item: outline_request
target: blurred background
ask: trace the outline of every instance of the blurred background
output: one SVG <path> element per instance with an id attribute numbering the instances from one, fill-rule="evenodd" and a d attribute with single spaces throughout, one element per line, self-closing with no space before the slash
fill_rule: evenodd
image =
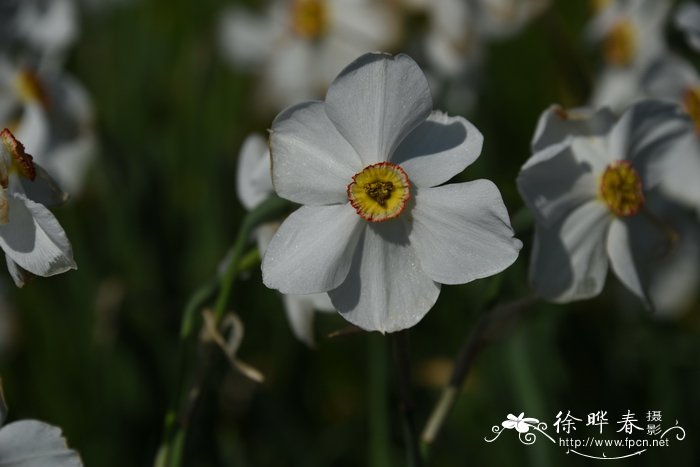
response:
<path id="1" fill-rule="evenodd" d="M 72 243 L 78 270 L 16 288 L 8 274 L 0 274 L 0 369 L 11 419 L 36 418 L 61 427 L 71 447 L 80 452 L 86 466 L 152 465 L 163 436 L 164 416 L 177 392 L 181 317 L 191 293 L 217 275 L 218 266 L 235 239 L 246 212 L 238 199 L 235 184 L 240 147 L 250 132 L 264 134 L 285 103 L 269 89 L 282 71 L 262 62 L 266 40 L 281 50 L 285 37 L 236 39 L 253 57 L 238 63 L 226 46 L 225 15 L 235 7 L 254 15 L 242 21 L 261 33 L 270 10 L 265 2 L 222 0 L 156 0 L 90 1 L 74 2 L 77 30 L 60 66 L 82 84 L 91 101 L 96 145 L 80 190 L 54 211 Z M 611 438 L 622 437 L 615 422 L 630 409 L 641 420 L 648 411 L 662 411 L 664 427 L 678 423 L 686 429 L 687 439 L 617 463 L 651 466 L 663 462 L 692 467 L 700 462 L 700 321 L 697 293 L 671 313 L 650 313 L 611 276 L 601 297 L 565 306 L 538 302 L 510 324 L 479 355 L 453 411 L 429 453 L 428 466 L 489 465 L 591 465 L 599 461 L 574 456 L 544 440 L 527 447 L 508 432 L 491 445 L 483 440 L 510 414 L 524 413 L 552 425 L 559 410 L 584 419 L 589 412 L 608 411 Z M 553 102 L 570 108 L 588 103 L 601 62 L 599 47 L 584 39 L 597 2 L 554 0 L 537 4 L 500 30 L 485 32 L 486 19 L 456 24 L 453 30 L 469 33 L 459 47 L 473 52 L 462 62 L 433 51 L 430 38 L 437 31 L 451 33 L 429 1 L 394 1 L 374 15 L 393 15 L 387 44 L 361 43 L 368 49 L 410 53 L 429 74 L 436 108 L 468 117 L 485 136 L 482 157 L 459 177 L 462 181 L 488 177 L 498 185 L 512 218 L 524 248 L 516 264 L 498 276 L 465 285 L 444 287 L 435 308 L 410 333 L 417 424 L 421 430 L 447 381 L 457 352 L 487 307 L 531 294 L 526 277 L 533 232 L 514 182 L 520 168 L 530 155 L 530 143 L 539 115 Z M 309 466 L 405 466 L 396 382 L 387 335 L 360 333 L 328 338 L 347 324 L 335 313 L 317 313 L 315 325 L 316 347 L 311 349 L 293 336 L 279 294 L 263 287 L 257 263 L 235 281 L 230 306 L 245 324 L 245 337 L 237 355 L 266 375 L 261 385 L 230 369 L 224 358 L 211 358 L 185 446 L 183 466 Z M 663 23 L 663 40 L 697 67 L 700 61 L 670 20 Z M 193 348 L 192 368 L 202 364 Z M 292 97 L 308 92 L 294 88 Z M 272 53 L 265 60 L 283 60 Z"/>

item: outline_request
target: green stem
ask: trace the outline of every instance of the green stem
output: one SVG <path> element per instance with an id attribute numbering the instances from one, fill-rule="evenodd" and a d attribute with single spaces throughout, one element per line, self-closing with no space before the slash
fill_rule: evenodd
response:
<path id="1" fill-rule="evenodd" d="M 391 461 L 389 449 L 389 438 L 387 396 L 387 351 L 385 338 L 374 334 L 368 334 L 367 339 L 368 396 L 369 461 L 369 467 L 391 467 Z"/>
<path id="2" fill-rule="evenodd" d="M 214 308 L 214 313 L 217 323 L 222 319 L 227 307 L 233 283 L 238 271 L 240 261 L 253 230 L 259 225 L 269 219 L 277 215 L 289 206 L 288 202 L 276 196 L 271 196 L 245 217 L 231 251 L 229 263 L 224 274 L 220 280 L 220 290 Z"/>
<path id="3" fill-rule="evenodd" d="M 276 196 L 271 196 L 244 218 L 231 251 L 230 259 L 225 272 L 220 278 L 211 280 L 197 289 L 188 302 L 184 310 L 180 332 L 179 361 L 176 393 L 172 405 L 165 418 L 164 440 L 157 456 L 156 465 L 166 467 L 180 467 L 183 463 L 183 452 L 191 414 L 200 392 L 200 386 L 205 378 L 204 371 L 192 383 L 187 383 L 190 378 L 187 357 L 190 353 L 190 344 L 194 335 L 201 327 L 201 310 L 218 288 L 218 293 L 214 310 L 217 323 L 220 322 L 226 310 L 234 280 L 241 270 L 250 267 L 250 263 L 260 255 L 248 253 L 244 255 L 246 246 L 255 228 L 261 224 L 281 214 L 289 206 L 288 202 Z M 185 393 L 185 387 L 189 384 L 190 388 Z"/>
<path id="4" fill-rule="evenodd" d="M 410 363 L 409 348 L 408 331 L 406 330 L 392 334 L 393 354 L 396 369 L 400 401 L 399 407 L 402 418 L 404 437 L 406 447 L 407 465 L 410 467 L 420 467 L 423 465 L 414 417 L 414 404 L 411 389 Z"/>
<path id="5" fill-rule="evenodd" d="M 456 402 L 460 391 L 478 355 L 487 344 L 493 341 L 498 334 L 503 330 L 504 325 L 513 322 L 521 312 L 530 307 L 535 301 L 534 297 L 529 296 L 500 305 L 483 314 L 466 339 L 458 354 L 450 380 L 433 410 L 422 434 L 422 442 L 429 446 L 434 442 Z"/>

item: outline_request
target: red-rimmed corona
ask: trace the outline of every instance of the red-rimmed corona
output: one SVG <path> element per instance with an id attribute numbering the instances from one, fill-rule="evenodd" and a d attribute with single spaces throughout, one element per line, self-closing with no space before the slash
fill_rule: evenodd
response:
<path id="1" fill-rule="evenodd" d="M 398 217 L 405 209 L 410 196 L 410 182 L 406 173 L 400 166 L 387 162 L 380 162 L 366 167 L 360 172 L 353 176 L 353 180 L 347 187 L 347 195 L 351 204 L 362 219 L 371 222 L 383 222 Z"/>

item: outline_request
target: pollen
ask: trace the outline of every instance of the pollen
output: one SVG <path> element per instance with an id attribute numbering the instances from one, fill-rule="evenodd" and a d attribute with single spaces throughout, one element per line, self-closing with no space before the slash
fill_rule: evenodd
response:
<path id="1" fill-rule="evenodd" d="M 607 205 L 611 212 L 618 216 L 623 217 L 631 216 L 637 214 L 642 207 L 645 201 L 643 191 L 642 180 L 638 173 L 628 161 L 624 160 L 618 160 L 608 165 L 601 178 L 600 185 L 600 196 Z"/>
<path id="2" fill-rule="evenodd" d="M 395 218 L 403 212 L 410 197 L 410 184 L 407 174 L 400 166 L 386 162 L 381 162 L 367 167 L 353 177 L 353 181 L 348 185 L 347 190 L 348 199 L 360 217 L 371 222 L 380 222 Z"/>
<path id="3" fill-rule="evenodd" d="M 24 70 L 18 73 L 15 84 L 18 92 L 22 99 L 27 102 L 38 101 L 45 108 L 49 108 L 49 97 L 43 84 L 35 73 L 28 70 Z"/>
<path id="4" fill-rule="evenodd" d="M 603 52 L 605 60 L 611 65 L 624 67 L 631 64 L 636 53 L 637 47 L 637 32 L 633 24 L 628 20 L 623 19 L 618 21 L 611 29 L 603 43 Z"/>
<path id="5" fill-rule="evenodd" d="M 318 39 L 326 33 L 328 28 L 328 6 L 325 0 L 295 0 L 292 5 L 292 21 L 293 29 L 297 35 L 305 39 L 314 40 Z"/>
<path id="6" fill-rule="evenodd" d="M 685 109 L 694 123 L 695 127 L 697 133 L 700 134 L 700 85 L 695 87 L 689 88 L 684 92 L 683 100 L 683 104 Z"/>

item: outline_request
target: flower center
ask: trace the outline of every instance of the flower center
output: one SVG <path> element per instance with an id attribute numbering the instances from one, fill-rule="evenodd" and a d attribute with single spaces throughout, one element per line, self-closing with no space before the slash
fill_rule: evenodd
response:
<path id="1" fill-rule="evenodd" d="M 49 99 L 45 88 L 36 74 L 27 70 L 19 72 L 16 79 L 16 88 L 21 98 L 25 102 L 39 101 L 45 109 L 49 104 Z"/>
<path id="2" fill-rule="evenodd" d="M 636 52 L 637 42 L 637 34 L 634 25 L 628 20 L 619 20 L 612 28 L 604 42 L 603 47 L 604 58 L 609 64 L 617 66 L 628 66 L 632 61 Z"/>
<path id="3" fill-rule="evenodd" d="M 693 121 L 695 125 L 696 132 L 700 134 L 700 85 L 695 87 L 689 88 L 685 91 L 683 99 L 683 104 L 686 110 Z"/>
<path id="4" fill-rule="evenodd" d="M 641 178 L 638 173 L 627 160 L 619 160 L 611 163 L 607 167 L 601 178 L 600 187 L 600 195 L 603 200 L 611 211 L 618 216 L 630 216 L 635 214 L 640 210 L 644 203 L 644 198 Z"/>
<path id="5" fill-rule="evenodd" d="M 381 162 L 367 167 L 353 177 L 353 181 L 348 185 L 347 190 L 348 199 L 359 215 L 364 219 L 371 222 L 382 222 L 399 216 L 404 210 L 410 195 L 410 184 L 407 174 L 400 166 L 386 162 Z"/>
<path id="6" fill-rule="evenodd" d="M 297 35 L 310 40 L 315 40 L 324 35 L 328 27 L 328 9 L 325 0 L 296 0 L 292 6 L 293 29 Z"/>

